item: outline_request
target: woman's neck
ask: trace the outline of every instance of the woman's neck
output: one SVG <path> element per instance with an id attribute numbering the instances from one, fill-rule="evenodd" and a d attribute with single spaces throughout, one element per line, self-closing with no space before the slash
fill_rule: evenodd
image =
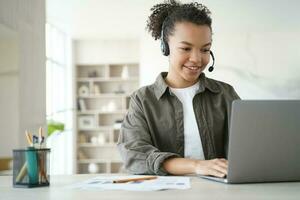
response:
<path id="1" fill-rule="evenodd" d="M 168 86 L 174 88 L 185 88 L 189 87 L 193 85 L 199 81 L 199 79 L 197 79 L 194 81 L 187 81 L 181 77 L 171 73 L 170 71 L 165 78 L 165 80 Z"/>

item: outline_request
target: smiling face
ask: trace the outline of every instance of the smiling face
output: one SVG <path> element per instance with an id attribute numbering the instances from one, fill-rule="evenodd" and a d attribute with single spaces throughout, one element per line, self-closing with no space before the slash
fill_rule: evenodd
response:
<path id="1" fill-rule="evenodd" d="M 212 36 L 211 29 L 206 25 L 198 25 L 193 23 L 187 22 L 180 22 L 175 24 L 174 31 L 168 38 L 168 42 L 170 50 L 169 61 L 169 72 L 166 78 L 166 81 L 169 86 L 176 88 L 183 88 L 188 87 L 194 84 L 198 81 L 199 76 L 205 68 L 209 62 L 210 58 L 210 51 L 212 40 Z"/>

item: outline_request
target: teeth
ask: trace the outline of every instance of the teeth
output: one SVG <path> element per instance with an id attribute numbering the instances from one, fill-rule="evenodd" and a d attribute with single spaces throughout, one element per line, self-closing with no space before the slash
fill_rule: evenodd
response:
<path id="1" fill-rule="evenodd" d="M 186 68 L 188 68 L 194 70 L 198 69 L 200 67 L 190 66 Z"/>

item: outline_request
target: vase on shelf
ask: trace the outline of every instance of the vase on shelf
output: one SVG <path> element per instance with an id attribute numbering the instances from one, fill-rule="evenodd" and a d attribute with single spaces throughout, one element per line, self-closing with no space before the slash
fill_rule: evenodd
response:
<path id="1" fill-rule="evenodd" d="M 124 65 L 122 69 L 121 78 L 124 79 L 128 79 L 129 77 L 129 70 L 127 65 Z"/>
<path id="2" fill-rule="evenodd" d="M 99 170 L 99 168 L 97 164 L 95 163 L 91 163 L 88 165 L 88 169 L 89 173 L 93 173 L 93 174 L 98 172 Z"/>

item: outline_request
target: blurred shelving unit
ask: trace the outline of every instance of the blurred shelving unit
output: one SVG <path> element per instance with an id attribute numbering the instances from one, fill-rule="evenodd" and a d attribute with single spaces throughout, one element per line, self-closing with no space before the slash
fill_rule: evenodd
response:
<path id="1" fill-rule="evenodd" d="M 75 63 L 76 75 L 75 81 L 76 83 L 76 95 L 77 109 L 76 113 L 77 151 L 77 158 L 76 162 L 77 168 L 77 173 L 119 173 L 122 165 L 121 159 L 116 147 L 116 143 L 119 135 L 121 123 L 127 111 L 129 104 L 129 97 L 132 92 L 138 88 L 139 80 L 139 63 L 118 62 L 118 63 L 104 63 L 99 64 L 79 63 Z"/>

